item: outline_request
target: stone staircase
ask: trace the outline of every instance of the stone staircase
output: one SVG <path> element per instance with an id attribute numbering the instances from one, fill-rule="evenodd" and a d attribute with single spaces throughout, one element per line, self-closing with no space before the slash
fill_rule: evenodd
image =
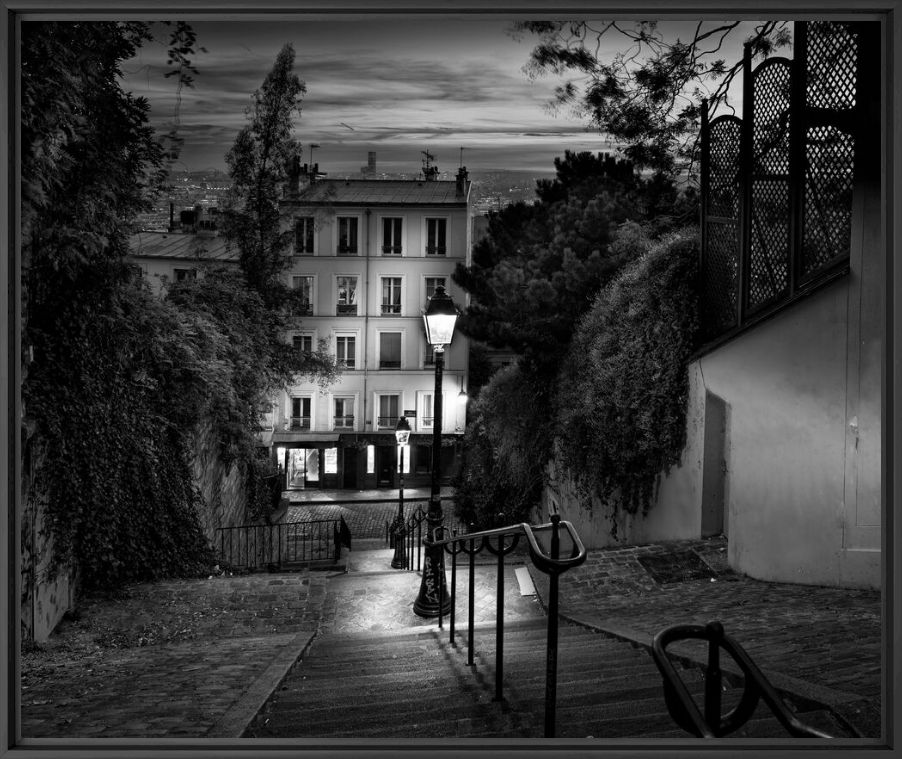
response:
<path id="1" fill-rule="evenodd" d="M 545 656 L 546 620 L 510 622 L 504 630 L 503 699 L 495 702 L 495 634 L 493 624 L 476 624 L 474 666 L 467 666 L 467 638 L 459 632 L 452 646 L 447 629 L 411 628 L 383 633 L 327 634 L 316 637 L 246 730 L 245 737 L 274 738 L 302 737 L 357 738 L 542 738 L 544 731 Z M 661 677 L 648 652 L 642 647 L 581 626 L 561 623 L 558 661 L 556 737 L 602 740 L 616 738 L 685 738 L 690 736 L 676 726 L 665 706 Z M 854 736 L 830 712 L 808 702 L 788 701 L 800 719 L 837 737 Z M 763 703 L 749 722 L 731 738 L 789 737 Z M 684 668 L 680 673 L 699 704 L 703 687 L 702 671 L 697 668 Z M 741 689 L 725 683 L 724 712 L 737 703 Z"/>

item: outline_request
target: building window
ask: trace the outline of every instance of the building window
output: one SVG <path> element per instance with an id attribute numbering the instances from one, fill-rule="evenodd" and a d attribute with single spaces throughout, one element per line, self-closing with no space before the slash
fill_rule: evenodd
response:
<path id="1" fill-rule="evenodd" d="M 298 292 L 300 300 L 299 309 L 299 315 L 312 315 L 313 311 L 312 307 L 313 301 L 314 277 L 307 275 L 292 275 L 292 288 Z"/>
<path id="2" fill-rule="evenodd" d="M 311 430 L 311 417 L 312 399 L 307 395 L 302 397 L 291 397 L 291 410 L 289 422 L 289 430 Z"/>
<path id="3" fill-rule="evenodd" d="M 432 297 L 439 286 L 443 287 L 447 293 L 448 292 L 447 279 L 446 277 L 425 277 L 425 293 L 427 302 Z"/>
<path id="4" fill-rule="evenodd" d="M 339 255 L 357 255 L 358 251 L 358 217 L 338 217 L 338 246 L 337 251 Z"/>
<path id="5" fill-rule="evenodd" d="M 300 334 L 292 336 L 292 344 L 295 349 L 306 352 L 312 352 L 313 348 L 312 346 L 313 336 L 310 334 Z"/>
<path id="6" fill-rule="evenodd" d="M 421 393 L 421 402 L 419 411 L 420 415 L 420 427 L 426 429 L 433 429 L 433 393 Z"/>
<path id="7" fill-rule="evenodd" d="M 382 251 L 383 255 L 402 255 L 402 218 L 383 218 L 383 236 Z"/>
<path id="8" fill-rule="evenodd" d="M 356 336 L 340 335 L 336 337 L 336 357 L 337 361 L 343 364 L 346 369 L 354 369 L 356 365 Z"/>
<path id="9" fill-rule="evenodd" d="M 298 217 L 295 221 L 295 234 L 294 251 L 296 255 L 309 255 L 314 253 L 314 218 L 309 216 Z"/>
<path id="10" fill-rule="evenodd" d="M 401 315 L 401 289 L 402 279 L 399 277 L 381 277 L 382 293 L 381 311 L 383 315 L 394 314 Z"/>
<path id="11" fill-rule="evenodd" d="M 354 429 L 354 397 L 338 397 L 334 399 L 334 414 L 333 421 L 334 429 Z"/>
<path id="12" fill-rule="evenodd" d="M 399 419 L 399 397 L 396 393 L 389 395 L 380 395 L 378 401 L 378 412 L 377 427 L 381 429 L 394 429 Z"/>
<path id="13" fill-rule="evenodd" d="M 433 346 L 427 342 L 425 345 L 423 363 L 424 367 L 434 367 L 435 363 L 435 352 Z"/>
<path id="14" fill-rule="evenodd" d="M 358 276 L 339 276 L 337 279 L 337 315 L 357 315 L 357 288 Z"/>
<path id="15" fill-rule="evenodd" d="M 379 367 L 383 369 L 394 369 L 401 368 L 401 333 L 397 332 L 381 332 L 379 335 Z"/>
<path id="16" fill-rule="evenodd" d="M 174 277 L 176 282 L 191 281 L 196 280 L 196 276 L 197 274 L 196 269 L 192 269 L 174 268 Z"/>
<path id="17" fill-rule="evenodd" d="M 441 218 L 426 218 L 426 255 L 446 255 L 447 241 L 447 219 Z"/>

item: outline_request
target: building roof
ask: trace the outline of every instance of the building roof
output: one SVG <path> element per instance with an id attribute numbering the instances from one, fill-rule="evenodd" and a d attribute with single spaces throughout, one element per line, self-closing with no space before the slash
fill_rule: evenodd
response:
<path id="1" fill-rule="evenodd" d="M 237 250 L 227 248 L 227 241 L 223 237 L 174 232 L 141 232 L 132 236 L 130 240 L 131 256 L 138 257 L 225 262 L 236 262 L 239 256 Z"/>
<path id="2" fill-rule="evenodd" d="M 293 201 L 303 204 L 340 205 L 437 205 L 466 206 L 471 182 L 466 182 L 464 195 L 457 195 L 457 181 L 393 180 L 328 179 L 318 179 L 314 184 L 303 189 Z"/>

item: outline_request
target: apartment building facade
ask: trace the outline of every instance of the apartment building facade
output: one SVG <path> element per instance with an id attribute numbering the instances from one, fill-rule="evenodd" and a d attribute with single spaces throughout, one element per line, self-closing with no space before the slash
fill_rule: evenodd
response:
<path id="1" fill-rule="evenodd" d="M 462 309 L 466 293 L 456 290 L 450 275 L 458 263 L 468 264 L 471 250 L 470 187 L 465 168 L 451 181 L 438 180 L 434 171 L 414 180 L 327 179 L 306 168 L 296 171 L 283 202 L 283 213 L 295 233 L 291 261 L 284 274 L 289 285 L 302 291 L 307 310 L 287 338 L 300 350 L 314 350 L 321 345 L 342 363 L 341 379 L 325 389 L 303 377 L 276 398 L 269 419 L 272 457 L 285 476 L 285 488 L 396 488 L 400 456 L 394 433 L 399 418 L 405 415 L 413 431 L 403 454 L 405 485 L 428 484 L 431 474 L 435 372 L 434 355 L 425 338 L 422 314 L 436 288 L 442 285 Z M 465 404 L 460 399 L 466 387 L 468 350 L 466 337 L 458 332 L 446 350 L 442 389 L 443 399 L 441 470 L 445 479 L 454 471 L 465 424 Z"/>

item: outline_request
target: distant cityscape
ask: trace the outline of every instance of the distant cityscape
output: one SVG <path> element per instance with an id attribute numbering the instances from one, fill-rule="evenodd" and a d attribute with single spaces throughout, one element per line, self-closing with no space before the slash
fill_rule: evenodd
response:
<path id="1" fill-rule="evenodd" d="M 203 171 L 181 171 L 171 173 L 169 192 L 159 195 L 153 210 L 139 216 L 138 227 L 141 231 L 168 231 L 171 209 L 177 219 L 180 211 L 198 206 L 213 208 L 223 206 L 230 188 L 230 178 L 225 172 L 213 168 Z M 483 215 L 520 201 L 531 203 L 535 201 L 536 182 L 540 179 L 553 177 L 553 172 L 542 174 L 534 172 L 510 170 L 471 171 L 472 189 L 472 207 L 477 215 Z M 357 174 L 340 174 L 341 177 L 384 180 L 397 179 L 415 179 L 423 175 L 414 172 L 393 174 L 369 172 L 364 170 Z M 452 181 L 455 173 L 446 171 L 439 174 L 437 179 Z"/>

